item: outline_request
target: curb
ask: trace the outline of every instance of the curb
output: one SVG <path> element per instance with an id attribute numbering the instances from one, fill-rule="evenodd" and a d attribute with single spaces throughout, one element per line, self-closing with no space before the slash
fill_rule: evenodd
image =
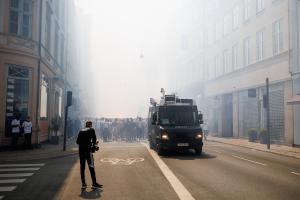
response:
<path id="1" fill-rule="evenodd" d="M 18 159 L 5 159 L 1 160 L 0 158 L 0 162 L 14 162 L 31 161 L 37 160 L 50 159 L 54 159 L 67 157 L 71 156 L 78 155 L 78 151 L 71 151 L 73 152 L 69 152 L 61 155 L 44 156 L 40 156 L 39 158 L 38 154 L 36 157 L 31 158 L 25 157 Z"/>
<path id="2" fill-rule="evenodd" d="M 257 149 L 252 147 L 244 146 L 238 144 L 234 144 L 228 143 L 221 141 L 217 141 L 212 139 L 208 139 L 205 141 L 214 142 L 220 143 L 224 144 L 236 146 L 245 148 L 250 149 L 254 149 L 258 151 L 271 153 L 274 154 L 282 156 L 290 157 L 293 158 L 300 159 L 300 157 L 289 155 L 277 152 L 275 152 L 268 150 Z"/>

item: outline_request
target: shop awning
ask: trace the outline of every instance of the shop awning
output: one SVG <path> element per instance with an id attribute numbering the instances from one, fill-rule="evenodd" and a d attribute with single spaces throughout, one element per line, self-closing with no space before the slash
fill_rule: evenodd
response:
<path id="1" fill-rule="evenodd" d="M 295 95 L 297 96 L 294 96 L 290 99 L 287 101 L 287 104 L 291 105 L 296 104 L 300 104 L 300 95 Z"/>

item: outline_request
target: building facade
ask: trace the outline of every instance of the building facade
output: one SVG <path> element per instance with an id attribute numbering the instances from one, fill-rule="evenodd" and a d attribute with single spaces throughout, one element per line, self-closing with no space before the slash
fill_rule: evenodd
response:
<path id="1" fill-rule="evenodd" d="M 0 0 L 0 74 L 1 78 L 0 91 L 0 146 L 4 146 L 10 144 L 10 121 L 16 115 L 20 116 L 21 121 L 30 116 L 33 123 L 33 128 L 32 143 L 39 143 L 51 139 L 52 133 L 51 129 L 52 125 L 51 123 L 52 119 L 58 116 L 63 118 L 64 114 L 64 95 L 67 89 L 72 91 L 72 86 L 67 79 L 68 71 L 72 71 L 72 52 L 69 48 L 68 43 L 68 39 L 73 32 L 69 29 L 70 17 L 70 9 L 74 3 L 73 1 L 43 0 Z"/>
<path id="2" fill-rule="evenodd" d="M 274 143 L 290 145 L 300 145 L 299 141 L 294 139 L 300 134 L 299 131 L 295 131 L 294 118 L 296 114 L 295 106 L 288 105 L 288 101 L 293 97 L 295 86 L 295 80 L 291 67 L 291 20 L 289 10 L 293 1 L 285 0 L 243 0 L 221 1 L 205 1 L 206 11 L 205 10 L 206 27 L 204 32 L 205 36 L 204 52 L 205 66 L 205 92 L 207 100 L 209 124 L 210 130 L 216 135 L 226 137 L 248 137 L 247 133 L 249 129 L 253 129 L 262 130 L 266 128 L 266 112 L 263 102 L 263 98 L 266 93 L 266 77 L 270 82 L 270 125 L 271 141 Z"/>

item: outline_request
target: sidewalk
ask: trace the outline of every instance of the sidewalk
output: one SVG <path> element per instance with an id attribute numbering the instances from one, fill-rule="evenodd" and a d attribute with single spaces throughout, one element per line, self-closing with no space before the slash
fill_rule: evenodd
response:
<path id="1" fill-rule="evenodd" d="M 231 138 L 224 138 L 220 137 L 208 136 L 207 139 L 207 141 L 211 141 L 216 142 L 233 145 L 247 148 L 256 149 L 256 150 L 268 152 L 278 154 L 280 155 L 292 157 L 300 159 L 300 148 L 296 147 L 285 146 L 283 145 L 271 144 L 270 149 L 270 150 L 267 149 L 267 145 L 258 143 L 250 142 L 249 141 L 245 139 Z"/>
<path id="2" fill-rule="evenodd" d="M 0 151 L 0 163 L 7 162 L 17 162 L 31 160 L 47 159 L 63 157 L 71 155 L 75 155 L 79 152 L 77 146 L 73 140 L 68 140 L 67 143 L 66 151 L 63 151 L 63 142 L 62 138 L 60 138 L 59 145 L 49 144 L 51 143 L 46 143 L 41 145 L 41 148 L 36 148 L 27 150 L 23 149 L 12 151 Z"/>

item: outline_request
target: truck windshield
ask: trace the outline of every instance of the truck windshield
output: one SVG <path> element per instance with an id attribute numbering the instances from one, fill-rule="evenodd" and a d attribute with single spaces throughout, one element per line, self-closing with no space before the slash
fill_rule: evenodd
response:
<path id="1" fill-rule="evenodd" d="M 192 125 L 198 124 L 198 115 L 197 110 L 193 109 L 193 107 L 191 106 L 168 106 L 164 107 L 161 107 L 159 110 L 159 120 L 161 125 L 179 126 L 183 126 Z"/>

